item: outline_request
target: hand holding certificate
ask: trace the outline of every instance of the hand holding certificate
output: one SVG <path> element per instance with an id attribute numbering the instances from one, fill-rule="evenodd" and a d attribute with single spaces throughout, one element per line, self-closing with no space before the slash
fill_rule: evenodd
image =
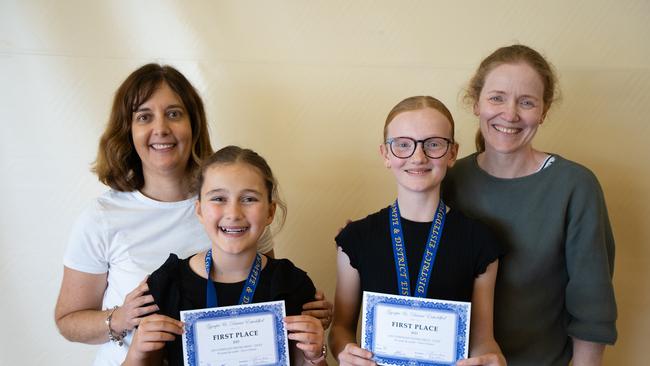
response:
<path id="1" fill-rule="evenodd" d="M 181 311 L 181 319 L 185 324 L 185 331 L 183 335 L 183 347 L 184 363 L 189 366 L 200 365 L 237 365 L 241 366 L 254 365 L 289 365 L 288 341 L 284 324 L 285 309 L 283 301 L 270 302 L 186 311 Z"/>
<path id="2" fill-rule="evenodd" d="M 384 365 L 454 365 L 456 361 L 467 357 L 468 349 L 471 303 L 448 301 L 363 292 L 362 347 L 373 352 L 376 363 Z"/>

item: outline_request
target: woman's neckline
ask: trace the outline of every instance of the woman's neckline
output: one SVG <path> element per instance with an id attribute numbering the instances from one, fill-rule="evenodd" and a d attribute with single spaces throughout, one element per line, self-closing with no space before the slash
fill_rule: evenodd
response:
<path id="1" fill-rule="evenodd" d="M 542 171 L 540 168 L 551 155 L 545 152 L 532 150 L 530 156 L 522 158 L 518 157 L 512 158 L 505 155 L 493 155 L 491 159 L 488 152 L 475 153 L 474 160 L 478 168 L 489 176 L 500 179 L 514 179 L 523 178 L 534 175 Z M 505 166 L 509 164 L 514 166 Z"/>

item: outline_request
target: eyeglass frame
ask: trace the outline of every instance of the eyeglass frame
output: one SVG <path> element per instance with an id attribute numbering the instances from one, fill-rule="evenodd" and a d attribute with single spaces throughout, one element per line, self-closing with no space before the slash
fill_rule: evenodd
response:
<path id="1" fill-rule="evenodd" d="M 449 151 L 450 146 L 454 144 L 453 140 L 448 138 L 436 136 L 432 136 L 425 139 L 419 140 L 410 137 L 404 136 L 399 136 L 386 139 L 385 144 L 387 144 L 392 155 L 399 159 L 407 159 L 413 156 L 416 150 L 419 143 L 422 143 L 422 150 L 425 156 L 431 159 L 439 159 L 445 156 Z M 433 157 L 427 154 L 426 150 L 424 147 L 424 142 L 433 138 L 445 140 L 446 144 L 445 152 L 441 155 L 437 157 Z M 414 142 L 414 147 L 410 155 L 403 157 L 397 156 L 394 152 L 392 146 L 392 142 L 396 139 L 407 139 Z"/>

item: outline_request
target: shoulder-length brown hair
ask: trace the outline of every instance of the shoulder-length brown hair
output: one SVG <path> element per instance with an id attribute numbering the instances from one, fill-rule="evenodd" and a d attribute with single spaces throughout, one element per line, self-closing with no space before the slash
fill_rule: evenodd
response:
<path id="1" fill-rule="evenodd" d="M 192 145 L 191 156 L 187 165 L 188 180 L 198 170 L 201 161 L 213 152 L 209 137 L 205 112 L 202 100 L 193 86 L 181 73 L 172 66 L 150 63 L 139 68 L 130 74 L 117 90 L 114 98 L 110 116 L 106 128 L 101 137 L 97 157 L 92 169 L 97 175 L 101 182 L 118 191 L 132 191 L 140 189 L 144 186 L 144 179 L 141 160 L 136 151 L 133 143 L 131 131 L 133 113 L 138 107 L 149 99 L 161 83 L 165 83 L 179 96 L 190 118 L 192 134 Z"/>

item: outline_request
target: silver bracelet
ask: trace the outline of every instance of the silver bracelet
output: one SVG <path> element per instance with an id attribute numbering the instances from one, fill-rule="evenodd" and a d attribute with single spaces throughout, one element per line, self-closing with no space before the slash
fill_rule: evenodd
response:
<path id="1" fill-rule="evenodd" d="M 126 329 L 119 333 L 114 331 L 111 326 L 112 317 L 114 313 L 119 306 L 115 305 L 112 309 L 110 309 L 107 317 L 105 321 L 106 326 L 107 324 L 109 341 L 116 342 L 120 347 L 124 345 L 124 341 L 123 341 L 127 334 L 127 330 Z"/>

